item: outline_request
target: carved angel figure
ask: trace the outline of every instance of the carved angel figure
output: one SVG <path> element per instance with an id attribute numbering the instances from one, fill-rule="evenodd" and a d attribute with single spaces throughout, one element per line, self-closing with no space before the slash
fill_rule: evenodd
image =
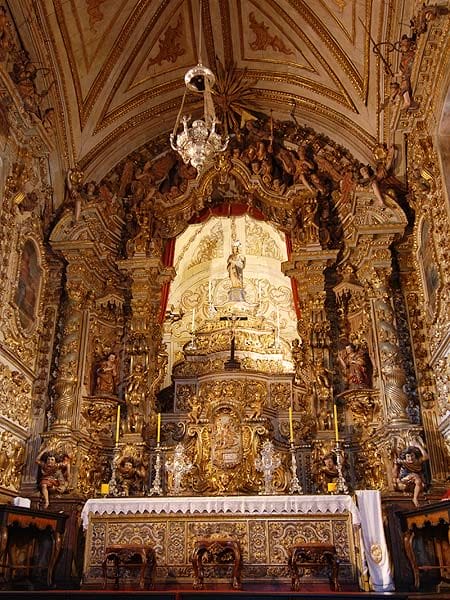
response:
<path id="1" fill-rule="evenodd" d="M 405 448 L 394 462 L 394 478 L 396 487 L 398 490 L 407 492 L 412 491 L 413 495 L 412 501 L 415 506 L 419 507 L 419 496 L 424 491 L 426 483 L 423 466 L 425 461 L 429 458 L 428 454 L 420 440 L 416 440 L 416 445 Z"/>
<path id="2" fill-rule="evenodd" d="M 318 483 L 320 490 L 324 493 L 328 493 L 328 484 L 337 483 L 339 475 L 337 465 L 337 458 L 335 452 L 330 452 L 323 457 L 321 465 L 318 470 Z"/>
<path id="3" fill-rule="evenodd" d="M 115 473 L 115 479 L 119 494 L 126 497 L 139 494 L 142 490 L 145 474 L 145 470 L 139 461 L 133 457 L 129 456 L 124 456 L 117 465 Z"/>
<path id="4" fill-rule="evenodd" d="M 49 492 L 61 494 L 67 491 L 70 474 L 70 458 L 66 453 L 61 456 L 56 456 L 54 452 L 45 448 L 37 455 L 36 462 L 39 466 L 38 483 L 44 502 L 43 508 L 48 508 L 49 504 Z"/>

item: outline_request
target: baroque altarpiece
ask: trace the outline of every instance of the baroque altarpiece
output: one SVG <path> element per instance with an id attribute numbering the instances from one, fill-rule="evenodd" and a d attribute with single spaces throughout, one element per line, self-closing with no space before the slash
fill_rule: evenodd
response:
<path id="1" fill-rule="evenodd" d="M 77 506 L 100 493 L 102 484 L 114 484 L 117 496 L 147 496 L 155 474 L 155 447 L 158 443 L 169 466 L 180 443 L 191 468 L 183 475 L 178 493 L 188 496 L 256 495 L 264 491 L 264 473 L 257 465 L 265 442 L 271 441 L 279 460 L 271 485 L 274 494 L 289 494 L 294 453 L 300 490 L 306 494 L 328 494 L 330 479 L 324 462 L 339 440 L 347 490 L 378 489 L 387 497 L 402 496 L 393 473 L 393 461 L 410 445 L 427 449 L 427 491 L 442 494 L 448 472 L 449 419 L 448 196 L 441 170 L 440 149 L 430 133 L 432 111 L 422 99 L 432 95 L 425 69 L 441 70 L 437 48 L 448 32 L 448 20 L 432 22 L 420 49 L 430 60 L 416 64 L 417 88 L 413 113 L 396 106 L 385 107 L 386 138 L 399 132 L 408 137 L 408 171 L 400 178 L 393 165 L 394 144 L 376 143 L 370 168 L 335 141 L 293 118 L 282 120 L 263 112 L 245 122 L 224 151 L 199 174 L 170 149 L 165 133 L 136 149 L 101 178 L 87 181 L 80 164 L 67 169 L 62 200 L 56 209 L 52 203 L 52 157 L 58 148 L 51 112 L 40 112 L 35 80 L 24 87 L 20 69 L 31 66 L 30 57 L 6 54 L 0 58 L 2 159 L 0 337 L 0 486 L 5 499 L 24 494 L 39 504 L 36 461 L 48 450 L 70 463 L 61 495 L 50 500 L 52 506 Z M 241 279 L 237 282 L 229 264 L 241 256 Z M 170 495 L 174 485 L 171 474 L 164 472 L 163 493 Z"/>

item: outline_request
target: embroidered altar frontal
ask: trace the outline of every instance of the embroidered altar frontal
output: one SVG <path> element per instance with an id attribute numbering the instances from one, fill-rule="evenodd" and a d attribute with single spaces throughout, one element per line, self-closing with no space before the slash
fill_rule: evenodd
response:
<path id="1" fill-rule="evenodd" d="M 148 545 L 154 549 L 156 556 L 156 584 L 192 584 L 193 574 L 191 559 L 196 539 L 213 535 L 230 536 L 240 542 L 243 558 L 242 583 L 269 581 L 273 579 L 290 581 L 288 566 L 289 549 L 293 544 L 306 543 L 325 543 L 334 545 L 341 563 L 339 577 L 342 584 L 356 584 L 360 571 L 358 563 L 359 555 L 355 550 L 354 527 L 356 516 L 347 510 L 340 510 L 336 512 L 280 512 L 275 505 L 269 511 L 249 514 L 245 509 L 231 512 L 204 512 L 198 513 L 189 511 L 171 512 L 167 505 L 167 512 L 136 512 L 121 514 L 119 509 L 113 512 L 90 512 L 87 527 L 83 587 L 88 588 L 99 586 L 102 581 L 102 564 L 107 546 L 122 544 Z M 205 568 L 205 582 L 216 583 L 229 581 L 231 566 L 211 565 Z M 327 576 L 325 572 L 315 570 L 304 574 L 304 583 L 327 583 Z M 168 506 L 171 499 L 165 498 Z M 177 498 L 178 504 L 184 499 Z"/>

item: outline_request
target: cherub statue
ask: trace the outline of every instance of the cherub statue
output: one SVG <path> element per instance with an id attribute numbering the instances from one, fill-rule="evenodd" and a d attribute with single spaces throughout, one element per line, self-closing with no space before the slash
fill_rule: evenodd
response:
<path id="1" fill-rule="evenodd" d="M 428 460 L 429 456 L 420 440 L 416 440 L 414 446 L 409 446 L 404 449 L 394 463 L 394 469 L 393 473 L 396 488 L 401 491 L 408 492 L 413 491 L 413 496 L 412 501 L 415 506 L 419 507 L 419 496 L 424 490 L 426 485 L 423 466 L 424 462 Z"/>
<path id="2" fill-rule="evenodd" d="M 115 480 L 120 496 L 128 496 L 137 495 L 142 492 L 145 471 L 143 465 L 138 460 L 131 456 L 124 456 L 117 464 L 115 472 Z"/>
<path id="3" fill-rule="evenodd" d="M 328 484 L 333 484 L 337 483 L 339 475 L 337 464 L 337 458 L 335 452 L 330 452 L 323 457 L 321 466 L 319 467 L 318 474 L 318 482 L 322 492 L 327 493 L 328 491 Z"/>
<path id="4" fill-rule="evenodd" d="M 264 406 L 264 399 L 259 391 L 255 391 L 254 395 L 249 401 L 249 406 L 251 411 L 250 415 L 250 419 L 257 419 L 261 418 L 262 413 Z"/>
<path id="5" fill-rule="evenodd" d="M 192 396 L 191 405 L 191 410 L 189 416 L 190 420 L 194 423 L 198 423 L 203 409 L 202 405 L 197 395 Z"/>
<path id="6" fill-rule="evenodd" d="M 48 508 L 49 504 L 49 492 L 61 494 L 67 491 L 70 474 L 70 457 L 65 453 L 61 457 L 56 456 L 54 452 L 47 448 L 45 448 L 39 452 L 35 462 L 39 465 L 38 481 L 38 485 L 44 501 L 43 508 Z"/>

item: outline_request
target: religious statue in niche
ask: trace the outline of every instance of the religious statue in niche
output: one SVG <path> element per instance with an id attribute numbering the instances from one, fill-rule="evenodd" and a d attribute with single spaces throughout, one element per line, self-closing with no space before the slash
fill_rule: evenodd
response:
<path id="1" fill-rule="evenodd" d="M 43 508 L 48 508 L 49 504 L 49 493 L 60 494 L 67 492 L 70 474 L 70 458 L 66 453 L 59 457 L 51 450 L 45 448 L 37 455 L 36 462 L 39 466 L 38 481 L 38 485 L 44 501 Z"/>
<path id="2" fill-rule="evenodd" d="M 305 246 L 320 244 L 319 233 L 319 227 L 316 221 L 317 215 L 317 208 L 318 208 L 316 199 L 312 198 L 306 198 L 303 203 L 300 210 L 301 222 L 301 228 L 299 233 L 300 241 Z"/>
<path id="3" fill-rule="evenodd" d="M 232 251 L 227 260 L 227 268 L 232 288 L 243 288 L 243 274 L 246 261 L 245 257 L 240 253 L 240 242 L 233 242 Z"/>
<path id="4" fill-rule="evenodd" d="M 246 258 L 240 252 L 240 241 L 235 241 L 232 246 L 232 251 L 227 260 L 227 268 L 231 285 L 228 295 L 229 301 L 240 302 L 245 301 L 243 275 L 246 262 Z"/>
<path id="5" fill-rule="evenodd" d="M 349 390 L 354 389 L 364 389 L 371 388 L 372 384 L 372 363 L 366 346 L 362 344 L 349 343 L 338 353 L 338 358 L 342 368 L 345 384 L 345 389 Z"/>
<path id="6" fill-rule="evenodd" d="M 31 240 L 27 240 L 24 245 L 20 262 L 19 276 L 17 288 L 14 300 L 19 310 L 19 316 L 22 327 L 26 329 L 30 327 L 35 321 L 41 283 L 42 271 L 39 262 L 38 253 L 35 245 Z"/>
<path id="7" fill-rule="evenodd" d="M 118 360 L 115 353 L 110 353 L 107 357 L 102 359 L 97 366 L 95 376 L 95 386 L 94 393 L 102 395 L 111 395 L 116 396 L 117 392 L 118 378 L 119 374 L 118 367 Z"/>

